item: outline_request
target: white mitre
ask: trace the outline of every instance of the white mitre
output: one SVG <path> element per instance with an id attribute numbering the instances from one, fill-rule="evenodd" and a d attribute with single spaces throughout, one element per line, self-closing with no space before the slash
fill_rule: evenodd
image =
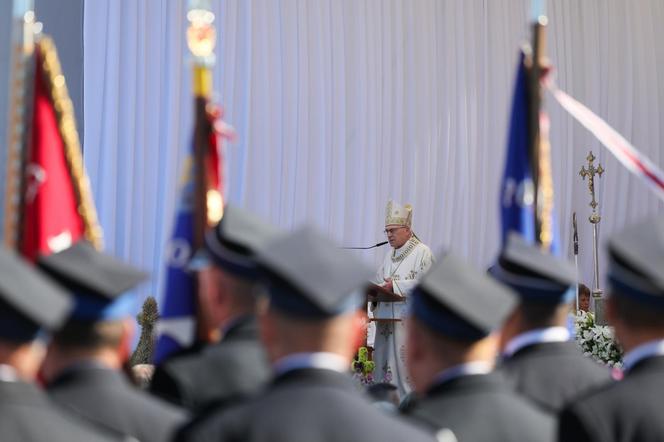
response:
<path id="1" fill-rule="evenodd" d="M 389 200 L 386 207 L 385 222 L 385 226 L 392 225 L 399 225 L 404 226 L 411 227 L 412 223 L 412 206 L 409 204 L 402 206 L 398 203 L 391 200 Z"/>

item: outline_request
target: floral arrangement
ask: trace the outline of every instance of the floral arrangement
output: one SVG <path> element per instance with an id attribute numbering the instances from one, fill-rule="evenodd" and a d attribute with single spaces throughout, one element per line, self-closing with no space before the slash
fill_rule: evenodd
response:
<path id="1" fill-rule="evenodd" d="M 592 357 L 596 360 L 611 367 L 618 368 L 622 367 L 622 358 L 623 354 L 622 350 L 616 342 L 614 336 L 613 329 L 608 326 L 604 326 L 595 324 L 595 319 L 592 312 L 579 311 L 575 318 L 575 323 L 576 341 L 586 355 Z"/>
<path id="2" fill-rule="evenodd" d="M 353 375 L 360 384 L 366 386 L 374 384 L 373 373 L 375 367 L 375 363 L 369 359 L 369 351 L 367 347 L 360 347 L 356 357 L 352 363 L 352 367 Z"/>

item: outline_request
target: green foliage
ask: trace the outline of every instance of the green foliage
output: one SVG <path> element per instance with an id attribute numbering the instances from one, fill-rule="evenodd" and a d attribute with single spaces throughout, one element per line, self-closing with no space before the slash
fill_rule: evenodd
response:
<path id="1" fill-rule="evenodd" d="M 369 350 L 365 347 L 361 347 L 358 351 L 358 353 L 352 364 L 352 368 L 354 372 L 360 373 L 363 375 L 367 375 L 374 372 L 375 367 L 375 363 L 369 359 Z"/>
<path id="2" fill-rule="evenodd" d="M 139 364 L 151 364 L 155 345 L 154 328 L 159 317 L 157 301 L 151 296 L 146 298 L 141 311 L 136 318 L 138 323 L 141 327 L 141 332 L 138 344 L 130 359 L 130 365 L 133 366 Z"/>

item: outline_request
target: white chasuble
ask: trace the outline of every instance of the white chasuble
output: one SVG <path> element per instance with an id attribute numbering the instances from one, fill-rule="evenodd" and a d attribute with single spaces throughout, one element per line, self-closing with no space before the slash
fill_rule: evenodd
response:
<path id="1" fill-rule="evenodd" d="M 374 381 L 391 383 L 397 386 L 401 398 L 411 391 L 410 379 L 406 371 L 405 358 L 405 321 L 410 304 L 410 293 L 418 281 L 431 266 L 434 260 L 433 256 L 429 248 L 414 236 L 399 249 L 390 249 L 377 273 L 375 283 L 381 285 L 385 283 L 385 279 L 391 279 L 393 283 L 393 292 L 406 297 L 405 302 L 389 303 L 378 303 L 373 312 L 373 316 L 376 320 L 373 360 L 375 364 Z M 402 321 L 392 321 L 398 318 Z"/>

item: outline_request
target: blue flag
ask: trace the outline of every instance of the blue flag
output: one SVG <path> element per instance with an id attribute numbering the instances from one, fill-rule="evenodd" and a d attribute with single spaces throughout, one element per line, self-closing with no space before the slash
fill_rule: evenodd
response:
<path id="1" fill-rule="evenodd" d="M 161 309 L 158 328 L 159 334 L 155 354 L 155 364 L 159 363 L 176 351 L 188 347 L 194 343 L 195 333 L 196 284 L 195 273 L 191 271 L 190 264 L 194 250 L 193 240 L 194 204 L 194 181 L 192 171 L 193 162 L 191 154 L 185 162 L 185 168 L 181 182 L 181 193 L 179 202 L 176 212 L 176 218 L 173 234 L 166 248 L 166 287 Z"/>
<path id="2" fill-rule="evenodd" d="M 536 237 L 535 192 L 533 180 L 528 126 L 531 111 L 528 90 L 528 76 L 524 62 L 525 57 L 522 51 L 519 61 L 513 97 L 505 166 L 501 190 L 501 231 L 503 245 L 506 240 L 508 232 L 513 231 L 517 232 L 529 242 L 534 244 L 538 241 Z M 548 201 L 548 220 L 543 221 L 550 230 L 551 234 L 551 252 L 557 254 L 559 250 L 558 234 L 553 213 L 553 188 Z M 540 127 L 540 151 L 546 165 L 550 165 L 548 138 L 548 127 Z M 538 177 L 538 182 L 542 185 L 552 186 L 552 180 L 550 174 L 550 166 L 539 169 L 544 169 L 548 175 Z M 544 118 L 539 120 L 548 123 L 548 119 Z"/>
<path id="3" fill-rule="evenodd" d="M 514 91 L 508 139 L 505 167 L 501 190 L 501 207 L 502 241 L 505 242 L 509 231 L 515 231 L 521 234 L 527 241 L 535 243 L 534 187 L 529 156 L 528 113 L 529 106 L 527 90 L 527 75 L 524 63 L 524 54 L 521 52 Z"/>

